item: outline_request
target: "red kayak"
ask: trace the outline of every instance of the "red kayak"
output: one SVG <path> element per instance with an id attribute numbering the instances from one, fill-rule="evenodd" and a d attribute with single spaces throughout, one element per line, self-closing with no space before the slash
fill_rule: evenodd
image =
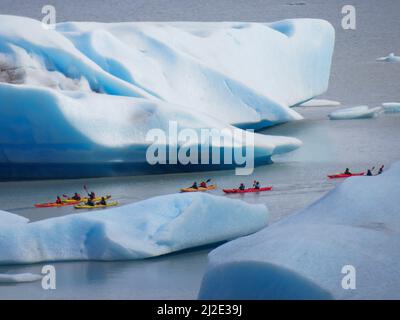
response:
<path id="1" fill-rule="evenodd" d="M 56 207 L 60 207 L 67 206 L 76 205 L 80 203 L 80 201 L 74 201 L 76 202 L 60 203 L 62 204 L 54 203 L 56 202 L 51 203 L 35 204 L 34 206 L 38 208 L 43 208 Z"/>
<path id="2" fill-rule="evenodd" d="M 251 193 L 256 192 L 271 191 L 272 189 L 272 187 L 266 187 L 262 188 L 258 188 L 260 189 L 252 188 L 242 190 L 238 189 L 223 189 L 223 192 L 228 193 L 226 194 L 239 193 Z"/>
<path id="3" fill-rule="evenodd" d="M 345 174 L 343 173 L 341 174 L 329 175 L 327 176 L 331 179 L 346 178 L 348 178 L 354 176 L 363 176 L 366 174 L 363 172 L 359 173 Z"/>

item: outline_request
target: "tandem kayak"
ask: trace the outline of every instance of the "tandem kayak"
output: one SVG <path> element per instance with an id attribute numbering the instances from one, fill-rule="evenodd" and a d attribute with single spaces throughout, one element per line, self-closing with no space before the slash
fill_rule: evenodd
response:
<path id="1" fill-rule="evenodd" d="M 79 200 L 69 199 L 63 199 L 62 202 L 65 203 L 71 203 L 76 204 L 77 202 L 80 203 L 85 202 L 85 204 L 88 200 L 87 196 Z M 98 202 L 101 201 L 102 197 L 103 196 L 101 196 L 93 199 L 94 202 Z M 111 198 L 111 195 L 108 195 L 103 197 L 107 200 Z"/>
<path id="2" fill-rule="evenodd" d="M 49 203 L 35 204 L 34 206 L 37 208 L 42 208 L 59 207 L 75 205 L 80 203 L 80 201 L 73 201 L 75 202 L 61 203 L 61 204 L 53 202 L 54 203 Z"/>
<path id="3" fill-rule="evenodd" d="M 74 208 L 77 209 L 94 209 L 105 208 L 115 206 L 119 205 L 118 204 L 118 202 L 117 201 L 113 202 L 107 203 L 107 205 L 103 205 L 97 204 L 93 206 L 87 205 L 86 204 L 80 205 L 75 205 Z"/>
<path id="4" fill-rule="evenodd" d="M 364 176 L 365 174 L 365 172 L 362 172 L 360 173 L 345 174 L 341 173 L 343 174 L 328 175 L 328 178 L 333 179 L 344 178 L 348 178 L 354 176 Z"/>
<path id="5" fill-rule="evenodd" d="M 223 192 L 228 193 L 226 194 L 239 193 L 249 193 L 258 192 L 271 191 L 272 189 L 272 187 L 265 187 L 257 189 L 255 188 L 251 188 L 242 190 L 238 189 L 223 189 Z"/>
<path id="6" fill-rule="evenodd" d="M 197 189 L 193 188 L 183 188 L 179 190 L 182 192 L 203 192 L 216 189 L 217 188 L 216 185 L 211 185 L 206 188 L 198 187 Z"/>

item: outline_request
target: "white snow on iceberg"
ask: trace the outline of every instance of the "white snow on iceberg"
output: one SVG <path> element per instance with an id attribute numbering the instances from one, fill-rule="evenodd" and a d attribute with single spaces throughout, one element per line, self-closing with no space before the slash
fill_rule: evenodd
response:
<path id="1" fill-rule="evenodd" d="M 381 110 L 383 108 L 379 107 L 374 108 L 370 108 L 367 106 L 358 106 L 354 107 L 337 110 L 329 114 L 329 118 L 332 120 L 343 120 L 360 119 L 364 119 L 373 118 L 377 116 Z"/>
<path id="2" fill-rule="evenodd" d="M 46 261 L 87 260 L 114 260 L 139 259 L 161 255 L 184 249 L 227 240 L 255 232 L 266 226 L 268 217 L 267 208 L 263 205 L 251 205 L 239 200 L 235 200 L 204 194 L 176 194 L 162 196 L 100 212 L 92 212 L 49 219 L 31 223 L 11 224 L 0 220 L 0 264 L 14 264 L 33 263 Z"/>
<path id="3" fill-rule="evenodd" d="M 327 299 L 400 299 L 400 215 L 398 201 L 400 194 L 400 163 L 396 163 L 391 169 L 379 176 L 369 177 L 354 177 L 347 180 L 311 206 L 252 235 L 232 241 L 216 249 L 209 254 L 209 267 L 203 281 L 199 297 L 203 299 Z M 341 282 L 345 276 L 342 272 L 343 267 L 348 265 L 354 266 L 356 273 L 356 290 L 344 290 Z"/>
<path id="4" fill-rule="evenodd" d="M 388 102 L 386 103 L 382 103 L 383 108 L 386 113 L 396 113 L 400 112 L 400 102 Z"/>
<path id="5" fill-rule="evenodd" d="M 184 106 L 197 112 L 201 111 L 232 124 L 240 124 L 244 126 L 258 123 L 273 124 L 302 118 L 288 107 L 311 98 L 325 91 L 328 85 L 334 41 L 334 29 L 327 21 L 307 19 L 281 21 L 270 24 L 233 22 L 217 23 L 179 22 L 171 23 L 128 23 L 110 24 L 88 23 L 64 23 L 57 26 L 57 31 L 70 40 L 81 53 L 88 57 L 107 72 L 137 87 L 162 100 Z"/>
<path id="6" fill-rule="evenodd" d="M 376 61 L 383 62 L 389 62 L 400 63 L 400 56 L 396 56 L 394 53 L 390 53 L 388 56 L 384 57 L 377 58 Z"/>

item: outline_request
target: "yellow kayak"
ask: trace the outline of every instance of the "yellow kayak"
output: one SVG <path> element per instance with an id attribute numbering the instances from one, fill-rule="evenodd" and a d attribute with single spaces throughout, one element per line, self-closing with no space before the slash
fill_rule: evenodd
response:
<path id="1" fill-rule="evenodd" d="M 88 198 L 86 197 L 82 198 L 80 199 L 82 200 L 65 199 L 61 201 L 64 203 L 73 203 L 78 202 L 82 203 L 82 202 L 86 203 L 88 200 Z M 100 197 L 98 197 L 94 198 L 93 202 L 97 202 L 101 201 L 102 197 L 101 195 Z M 108 195 L 103 197 L 107 200 L 111 198 L 111 197 L 112 196 Z"/>
<path id="2" fill-rule="evenodd" d="M 182 192 L 203 192 L 216 189 L 218 187 L 215 185 L 211 185 L 206 188 L 198 187 L 197 189 L 193 188 L 183 188 L 179 190 Z"/>
<path id="3" fill-rule="evenodd" d="M 117 201 L 113 202 L 107 203 L 107 205 L 103 205 L 97 204 L 93 206 L 86 205 L 86 204 L 79 205 L 75 205 L 74 208 L 77 209 L 94 209 L 105 208 L 115 206 L 119 205 L 118 204 L 118 202 Z"/>

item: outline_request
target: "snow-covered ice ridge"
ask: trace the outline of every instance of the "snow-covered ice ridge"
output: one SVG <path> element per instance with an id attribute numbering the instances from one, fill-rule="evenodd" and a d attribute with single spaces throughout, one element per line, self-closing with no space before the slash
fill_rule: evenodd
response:
<path id="1" fill-rule="evenodd" d="M 235 22 L 213 23 L 181 22 L 115 23 L 111 24 L 75 22 L 58 24 L 54 30 L 46 30 L 39 21 L 21 17 L 1 15 L 0 20 L 0 101 L 5 102 L 0 105 L 0 131 L 2 138 L 0 148 L 0 176 L 13 172 L 18 175 L 22 168 L 4 167 L 3 164 L 39 164 L 44 162 L 56 166 L 62 161 L 68 163 L 143 163 L 143 150 L 146 146 L 144 137 L 149 129 L 162 126 L 170 120 L 177 120 L 181 128 L 220 127 L 236 125 L 242 128 L 256 128 L 298 119 L 302 117 L 290 107 L 319 95 L 327 89 L 335 36 L 333 27 L 327 21 L 310 19 L 287 20 L 273 23 L 245 23 Z M 291 151 L 301 145 L 297 139 L 261 137 L 260 156 L 265 161 L 274 153 Z M 34 171 L 41 175 L 40 168 Z M 52 166 L 46 165 L 44 172 Z"/>
<path id="2" fill-rule="evenodd" d="M 209 254 L 209 267 L 203 281 L 199 297 L 203 299 L 381 299 L 400 299 L 400 213 L 399 208 L 400 188 L 400 162 L 395 164 L 386 172 L 379 176 L 369 177 L 354 177 L 347 180 L 311 206 L 252 235 L 232 241 L 216 249 Z M 347 265 L 355 267 L 355 290 L 342 288 L 342 281 L 346 275 L 342 273 L 342 268 Z"/>
<path id="3" fill-rule="evenodd" d="M 71 215 L 29 223 L 24 219 L 10 213 L 1 212 L 0 227 L 0 264 L 21 264 L 48 261 L 95 260 L 131 260 L 157 256 L 184 249 L 223 241 L 256 232 L 267 225 L 268 211 L 264 205 L 248 204 L 242 201 L 198 193 L 199 194 L 177 194 L 162 196 L 104 211 L 89 212 L 77 215 Z"/>

